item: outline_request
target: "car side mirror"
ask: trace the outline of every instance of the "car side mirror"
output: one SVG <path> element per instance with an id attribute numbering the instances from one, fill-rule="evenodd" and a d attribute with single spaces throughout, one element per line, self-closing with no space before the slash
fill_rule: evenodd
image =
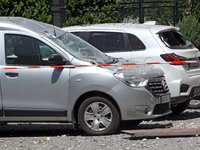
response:
<path id="1" fill-rule="evenodd" d="M 70 62 L 68 61 L 63 61 L 63 60 L 61 56 L 62 55 L 57 54 L 53 54 L 49 56 L 48 61 L 50 65 L 63 65 L 70 64 Z"/>

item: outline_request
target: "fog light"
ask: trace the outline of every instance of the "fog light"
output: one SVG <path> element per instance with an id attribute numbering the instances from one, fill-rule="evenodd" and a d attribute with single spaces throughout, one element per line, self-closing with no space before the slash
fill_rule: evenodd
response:
<path id="1" fill-rule="evenodd" d="M 136 113 L 139 113 L 143 115 L 148 115 L 146 114 L 150 115 L 152 111 L 151 107 L 147 105 L 146 106 L 144 105 L 145 106 L 141 105 L 136 105 L 138 106 L 134 106 L 136 111 L 138 112 Z"/>
<path id="2" fill-rule="evenodd" d="M 149 114 L 151 110 L 150 106 L 149 108 L 148 106 L 145 110 L 145 114 Z"/>

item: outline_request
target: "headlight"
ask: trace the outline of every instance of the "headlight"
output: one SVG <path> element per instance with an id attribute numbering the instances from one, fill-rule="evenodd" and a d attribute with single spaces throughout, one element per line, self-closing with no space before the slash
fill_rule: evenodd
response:
<path id="1" fill-rule="evenodd" d="M 114 74 L 115 77 L 126 84 L 132 87 L 143 87 L 147 85 L 148 81 L 148 79 L 143 78 L 133 75 L 130 73 L 118 73 Z"/>

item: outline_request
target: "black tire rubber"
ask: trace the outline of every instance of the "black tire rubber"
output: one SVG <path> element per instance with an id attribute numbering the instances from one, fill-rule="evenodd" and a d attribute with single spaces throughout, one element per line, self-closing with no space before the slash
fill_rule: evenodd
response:
<path id="1" fill-rule="evenodd" d="M 105 98 L 96 96 L 97 97 L 91 97 L 86 99 L 81 105 L 78 111 L 78 120 L 81 128 L 86 134 L 91 135 L 105 135 L 112 134 L 117 130 L 119 126 L 121 121 L 119 113 L 116 108 L 110 101 Z M 90 128 L 86 123 L 84 119 L 84 114 L 87 108 L 93 103 L 95 103 L 96 102 L 103 103 L 107 105 L 110 109 L 112 113 L 112 118 L 113 118 L 109 126 L 104 130 L 100 131 L 96 131 Z"/>
<path id="2" fill-rule="evenodd" d="M 172 115 L 176 115 L 181 113 L 186 109 L 187 109 L 190 102 L 190 100 L 188 100 L 182 103 L 178 104 L 175 106 L 171 108 L 172 112 L 171 116 Z"/>
<path id="3" fill-rule="evenodd" d="M 199 102 L 194 104 L 190 103 L 189 102 L 188 108 L 191 109 L 199 109 L 200 107 L 200 100 L 196 100 L 194 101 L 199 101 Z"/>

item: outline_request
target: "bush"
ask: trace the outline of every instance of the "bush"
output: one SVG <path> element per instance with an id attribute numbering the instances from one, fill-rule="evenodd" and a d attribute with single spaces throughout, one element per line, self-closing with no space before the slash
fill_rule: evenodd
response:
<path id="1" fill-rule="evenodd" d="M 48 0 L 0 0 L 0 16 L 16 16 L 23 17 L 36 20 L 39 21 L 47 23 L 51 23 L 52 17 L 49 13 L 50 9 L 50 7 L 48 3 Z"/>
<path id="2" fill-rule="evenodd" d="M 121 22 L 121 20 L 117 11 L 120 6 L 119 3 L 116 3 L 116 0 L 92 0 L 94 1 L 86 0 L 65 0 L 66 6 L 66 19 L 67 21 L 62 25 L 64 26 L 81 25 L 86 24 L 90 24 L 109 23 L 114 23 Z"/>
<path id="3" fill-rule="evenodd" d="M 180 31 L 183 35 L 185 37 L 190 41 L 199 49 L 200 49 L 200 24 L 198 20 L 193 16 L 190 15 L 186 17 L 183 17 L 182 21 L 179 21 L 177 25 L 175 26 L 180 27 Z"/>

